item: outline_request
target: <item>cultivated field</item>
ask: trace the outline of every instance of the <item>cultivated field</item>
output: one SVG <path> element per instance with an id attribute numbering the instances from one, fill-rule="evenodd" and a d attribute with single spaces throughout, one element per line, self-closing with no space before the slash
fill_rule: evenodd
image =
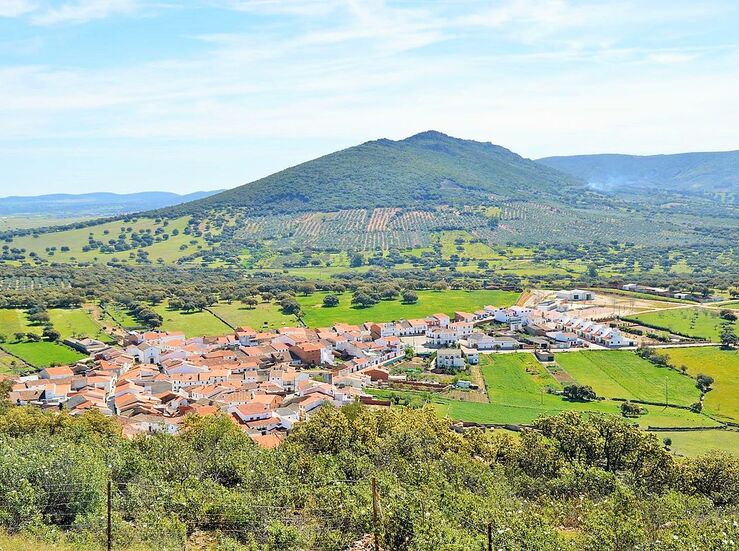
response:
<path id="1" fill-rule="evenodd" d="M 719 341 L 720 327 L 723 321 L 717 310 L 696 307 L 690 308 L 677 308 L 654 312 L 650 312 L 633 316 L 631 318 L 638 321 L 681 334 L 696 338 L 701 338 L 717 342 Z M 734 328 L 738 324 L 734 322 Z"/>
<path id="2" fill-rule="evenodd" d="M 676 366 L 686 366 L 688 372 L 693 376 L 703 373 L 714 378 L 713 390 L 707 393 L 704 402 L 704 409 L 707 413 L 739 423 L 739 351 L 721 350 L 717 347 L 689 347 L 687 348 L 673 348 L 664 350 L 670 359 L 670 363 Z"/>
<path id="3" fill-rule="evenodd" d="M 667 403 L 688 406 L 698 401 L 700 393 L 693 379 L 672 369 L 659 367 L 629 351 L 582 351 L 556 354 L 556 361 L 570 376 L 580 383 L 591 386 L 598 396 L 662 403 L 667 399 Z"/>
<path id="4" fill-rule="evenodd" d="M 418 302 L 414 304 L 405 304 L 398 300 L 384 301 L 367 308 L 356 308 L 351 305 L 351 293 L 346 293 L 339 295 L 340 303 L 335 307 L 323 307 L 323 299 L 327 293 L 314 293 L 310 295 L 297 297 L 304 313 L 304 320 L 307 325 L 313 327 L 330 326 L 337 322 L 343 322 L 356 324 L 368 321 L 387 322 L 403 318 L 408 319 L 421 318 L 434 313 L 444 312 L 451 315 L 456 311 L 472 311 L 480 309 L 486 305 L 509 306 L 515 303 L 520 293 L 494 290 L 478 290 L 472 291 L 448 290 L 446 291 L 418 291 Z"/>

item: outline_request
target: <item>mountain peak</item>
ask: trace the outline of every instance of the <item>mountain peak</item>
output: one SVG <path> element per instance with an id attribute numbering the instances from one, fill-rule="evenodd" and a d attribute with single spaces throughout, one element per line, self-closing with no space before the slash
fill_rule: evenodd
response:
<path id="1" fill-rule="evenodd" d="M 217 207 L 242 207 L 258 215 L 313 211 L 333 211 L 347 209 L 367 209 L 380 207 L 413 208 L 458 204 L 488 204 L 492 195 L 500 199 L 539 196 L 559 197 L 565 188 L 580 187 L 582 182 L 570 176 L 523 158 L 502 147 L 488 143 L 455 138 L 434 130 L 428 130 L 398 141 L 384 139 L 372 141 L 329 154 L 284 170 L 256 181 L 174 210 L 180 212 Z"/>

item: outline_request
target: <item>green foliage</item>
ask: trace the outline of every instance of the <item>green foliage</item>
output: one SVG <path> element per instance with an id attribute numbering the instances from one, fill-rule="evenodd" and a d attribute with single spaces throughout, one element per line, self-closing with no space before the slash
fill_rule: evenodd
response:
<path id="1" fill-rule="evenodd" d="M 340 410 L 326 406 L 302 424 L 275 450 L 262 450 L 226 417 L 189 418 L 181 437 L 161 434 L 130 440 L 122 436 L 115 422 L 92 412 L 79 417 L 5 405 L 0 410 L 0 486 L 0 527 L 56 542 L 75 542 L 87 549 L 101 548 L 104 534 L 107 479 L 113 478 L 113 530 L 116 547 L 181 549 L 189 536 L 208 534 L 223 549 L 266 551 L 310 549 L 342 551 L 372 529 L 370 478 L 377 478 L 381 513 L 380 535 L 386 550 L 420 551 L 480 549 L 486 542 L 490 522 L 495 549 L 622 549 L 644 547 L 653 540 L 678 541 L 690 548 L 718 548 L 720 539 L 737 537 L 735 510 L 714 507 L 735 507 L 739 494 L 739 462 L 735 457 L 715 455 L 689 459 L 674 459 L 654 435 L 645 433 L 614 416 L 567 413 L 543 419 L 519 434 L 473 429 L 458 434 L 428 408 L 371 410 L 356 404 Z"/>

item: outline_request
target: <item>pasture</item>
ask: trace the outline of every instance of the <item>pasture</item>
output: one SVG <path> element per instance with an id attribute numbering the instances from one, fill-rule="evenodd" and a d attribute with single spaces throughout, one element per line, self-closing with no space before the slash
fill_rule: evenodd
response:
<path id="1" fill-rule="evenodd" d="M 509 306 L 515 303 L 519 296 L 516 292 L 493 290 L 482 290 L 468 291 L 460 290 L 430 291 L 418 291 L 418 302 L 414 304 L 405 304 L 398 300 L 383 301 L 368 308 L 358 308 L 351 305 L 351 293 L 339 294 L 339 305 L 335 307 L 323 307 L 323 299 L 328 293 L 321 292 L 297 297 L 303 311 L 305 324 L 312 327 L 321 327 L 330 326 L 337 322 L 356 324 L 368 321 L 387 322 L 404 318 L 409 319 L 421 318 L 432 314 L 441 312 L 453 315 L 454 311 L 472 311 L 480 309 L 486 305 Z"/>
<path id="2" fill-rule="evenodd" d="M 88 337 L 107 342 L 111 341 L 111 337 L 103 331 L 103 329 L 93 317 L 91 312 L 91 308 L 89 305 L 82 308 L 72 309 L 52 309 L 48 310 L 50 319 L 55 329 L 60 332 L 62 339 L 71 338 L 83 338 Z"/>
<path id="3" fill-rule="evenodd" d="M 697 307 L 691 308 L 677 308 L 645 313 L 630 317 L 634 320 L 691 337 L 706 339 L 717 343 L 720 339 L 721 325 L 724 321 L 717 310 Z M 737 328 L 737 323 L 733 322 L 735 329 Z"/>
<path id="4" fill-rule="evenodd" d="M 671 364 L 679 367 L 683 365 L 687 367 L 687 372 L 694 377 L 700 374 L 705 374 L 714 378 L 713 389 L 707 393 L 704 402 L 704 411 L 709 414 L 739 423 L 739 350 L 722 350 L 717 347 L 687 347 L 667 349 L 663 351 L 669 358 Z"/>
<path id="5" fill-rule="evenodd" d="M 185 256 L 190 255 L 207 245 L 203 238 L 185 234 L 188 221 L 186 216 L 169 221 L 167 227 L 151 218 L 141 218 L 127 222 L 121 220 L 98 224 L 88 227 L 48 232 L 14 238 L 10 246 L 25 249 L 51 261 L 64 262 L 84 261 L 89 262 L 107 262 L 114 258 L 122 262 L 133 262 L 136 252 L 140 248 L 148 252 L 150 260 L 154 262 L 161 258 L 163 263 L 172 263 Z M 88 244 L 89 239 L 105 243 L 117 239 L 119 235 L 125 235 L 129 243 L 132 235 L 144 232 L 161 239 L 147 246 L 134 247 L 129 250 L 105 253 L 97 249 L 83 250 Z M 162 235 L 155 234 L 158 229 Z M 167 238 L 162 237 L 166 233 Z"/>
<path id="6" fill-rule="evenodd" d="M 494 354 L 481 356 L 480 365 L 490 403 L 455 400 L 433 395 L 432 403 L 440 414 L 454 419 L 482 423 L 498 423 L 527 424 L 544 415 L 553 415 L 565 410 L 620 415 L 620 402 L 608 399 L 589 402 L 570 402 L 557 395 L 547 392 L 549 388 L 557 390 L 562 388 L 546 370 L 531 354 L 518 353 L 514 354 Z M 647 406 L 647 413 L 632 421 L 642 426 L 675 427 L 682 426 L 697 427 L 718 426 L 718 423 L 705 416 L 681 409 Z"/>
<path id="7" fill-rule="evenodd" d="M 271 302 L 261 302 L 251 309 L 239 301 L 235 301 L 230 304 L 223 302 L 210 307 L 212 311 L 235 327 L 249 326 L 257 330 L 264 329 L 274 329 L 285 326 L 291 326 L 296 324 L 296 318 L 292 315 L 286 315 L 282 313 L 279 305 Z"/>
<path id="8" fill-rule="evenodd" d="M 571 377 L 581 384 L 591 386 L 598 396 L 662 403 L 667 399 L 668 403 L 687 406 L 698 401 L 700 393 L 692 378 L 665 367 L 659 367 L 629 351 L 583 351 L 560 353 L 556 354 L 556 361 Z"/>
<path id="9" fill-rule="evenodd" d="M 215 336 L 228 334 L 233 332 L 231 328 L 213 315 L 206 311 L 185 312 L 177 310 L 170 309 L 165 301 L 164 303 L 152 307 L 152 310 L 162 315 L 163 321 L 161 329 L 168 331 L 180 331 L 184 332 L 187 338 L 199 336 Z"/>
<path id="10" fill-rule="evenodd" d="M 16 374 L 16 369 L 23 368 L 24 364 L 19 360 L 6 352 L 0 348 L 0 375 L 12 375 Z"/>
<path id="11" fill-rule="evenodd" d="M 709 430 L 705 431 L 691 431 L 687 432 L 677 431 L 654 432 L 661 441 L 665 438 L 669 438 L 672 440 L 671 449 L 674 453 L 686 456 L 696 456 L 706 454 L 713 451 L 723 451 L 731 454 L 735 456 L 739 456 L 739 431 L 733 430 Z"/>
<path id="12" fill-rule="evenodd" d="M 63 365 L 72 364 L 84 358 L 84 355 L 64 345 L 52 342 L 44 341 L 38 342 L 28 342 L 6 343 L 1 346 L 10 353 L 21 358 L 25 362 L 35 367 L 40 368 L 48 367 L 52 365 Z"/>
<path id="13" fill-rule="evenodd" d="M 26 333 L 30 332 L 40 334 L 43 329 L 39 326 L 34 326 L 30 325 L 27 319 L 25 311 L 17 309 L 0 309 L 0 334 L 9 339 L 13 338 L 14 333 L 22 332 Z"/>

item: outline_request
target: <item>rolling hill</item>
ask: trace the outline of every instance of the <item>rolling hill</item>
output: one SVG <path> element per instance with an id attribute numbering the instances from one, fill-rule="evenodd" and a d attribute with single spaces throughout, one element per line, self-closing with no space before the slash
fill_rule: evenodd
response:
<path id="1" fill-rule="evenodd" d="M 454 138 L 435 131 L 427 131 L 399 141 L 384 139 L 368 142 L 297 165 L 248 184 L 193 202 L 164 210 L 163 213 L 192 214 L 206 208 L 239 207 L 261 214 L 309 211 L 327 211 L 357 208 L 427 206 L 488 203 L 492 198 L 500 200 L 522 198 L 559 198 L 569 189 L 581 188 L 584 184 L 580 180 L 522 157 L 500 146 L 492 144 Z"/>
<path id="2" fill-rule="evenodd" d="M 602 191 L 618 191 L 624 189 L 646 190 L 655 189 L 675 192 L 726 193 L 739 193 L 739 150 L 738 151 L 714 152 L 643 156 L 610 154 L 563 156 L 542 158 L 537 161 L 546 166 L 572 175 L 585 181 L 595 189 Z"/>
<path id="3" fill-rule="evenodd" d="M 739 230 L 739 220 L 731 206 L 717 207 L 713 197 L 689 197 L 656 201 L 639 194 L 610 196 L 587 187 L 586 180 L 522 157 L 498 145 L 455 138 L 430 130 L 399 141 L 384 139 L 371 141 L 309 161 L 239 187 L 177 205 L 99 220 L 84 220 L 54 228 L 26 228 L 0 233 L 4 242 L 0 260 L 16 263 L 158 263 L 263 266 L 265 259 L 274 259 L 269 265 L 280 269 L 292 266 L 346 263 L 354 250 L 381 255 L 400 250 L 417 258 L 469 256 L 465 247 L 476 247 L 487 258 L 493 246 L 556 244 L 562 246 L 587 246 L 593 243 L 620 243 L 635 247 L 734 247 Z M 330 259 L 309 257 L 319 251 L 337 256 Z M 149 196 L 147 206 L 155 206 Z"/>

